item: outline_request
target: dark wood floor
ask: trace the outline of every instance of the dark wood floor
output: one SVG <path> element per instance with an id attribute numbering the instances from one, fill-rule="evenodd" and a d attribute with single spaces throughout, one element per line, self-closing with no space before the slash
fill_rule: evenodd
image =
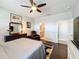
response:
<path id="1" fill-rule="evenodd" d="M 67 45 L 61 44 L 53 44 L 54 46 L 54 50 L 52 51 L 52 55 L 51 53 L 50 59 L 67 59 Z"/>

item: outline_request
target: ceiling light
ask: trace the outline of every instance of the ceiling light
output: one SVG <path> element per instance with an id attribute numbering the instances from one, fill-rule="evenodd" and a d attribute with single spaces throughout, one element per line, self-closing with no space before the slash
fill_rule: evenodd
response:
<path id="1" fill-rule="evenodd" d="M 37 7 L 36 9 L 36 6 L 32 6 L 32 10 L 35 11 L 36 11 Z"/>

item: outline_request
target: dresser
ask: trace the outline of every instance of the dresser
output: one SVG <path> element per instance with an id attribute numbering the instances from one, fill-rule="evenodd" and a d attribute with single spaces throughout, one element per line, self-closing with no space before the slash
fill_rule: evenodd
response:
<path id="1" fill-rule="evenodd" d="M 69 41 L 67 42 L 68 46 L 68 59 L 79 59 L 79 49 L 75 48 L 77 47 L 71 42 L 73 41 Z"/>
<path id="2" fill-rule="evenodd" d="M 8 35 L 4 37 L 5 41 L 5 42 L 15 40 L 21 38 L 27 38 L 27 34 L 14 34 L 12 35 Z"/>

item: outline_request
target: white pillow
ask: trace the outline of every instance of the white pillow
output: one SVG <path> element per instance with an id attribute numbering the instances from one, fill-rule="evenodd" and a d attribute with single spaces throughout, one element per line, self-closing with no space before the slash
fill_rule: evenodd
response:
<path id="1" fill-rule="evenodd" d="M 9 59 L 9 58 L 6 53 L 2 46 L 0 46 L 0 59 Z"/>

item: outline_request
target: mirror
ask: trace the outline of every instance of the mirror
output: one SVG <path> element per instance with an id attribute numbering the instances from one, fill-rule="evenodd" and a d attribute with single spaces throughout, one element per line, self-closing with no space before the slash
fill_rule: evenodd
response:
<path id="1" fill-rule="evenodd" d="M 18 34 L 22 33 L 22 23 L 10 22 L 9 25 L 9 32 L 10 36 L 12 34 L 18 33 Z"/>

